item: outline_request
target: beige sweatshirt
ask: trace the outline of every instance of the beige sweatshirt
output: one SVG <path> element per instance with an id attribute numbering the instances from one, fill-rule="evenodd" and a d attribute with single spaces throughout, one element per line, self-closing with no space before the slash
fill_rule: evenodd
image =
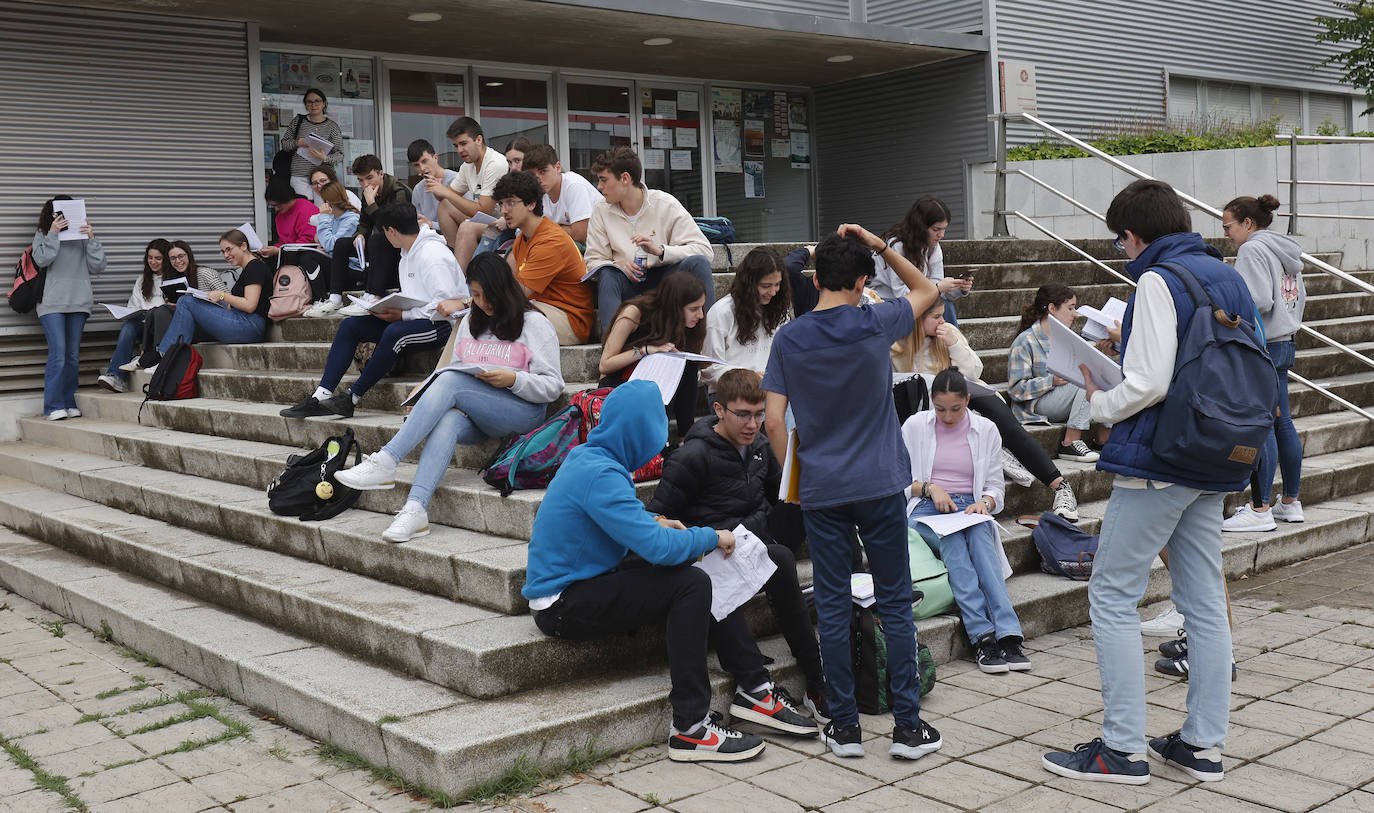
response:
<path id="1" fill-rule="evenodd" d="M 635 234 L 649 235 L 664 246 L 664 257 L 649 256 L 646 267 L 677 263 L 694 255 L 712 257 L 711 246 L 692 217 L 676 198 L 662 190 L 646 189 L 644 203 L 633 219 L 619 205 L 601 201 L 595 204 L 589 222 L 584 257 L 589 271 L 605 265 L 633 261 L 636 249 L 630 238 Z"/>

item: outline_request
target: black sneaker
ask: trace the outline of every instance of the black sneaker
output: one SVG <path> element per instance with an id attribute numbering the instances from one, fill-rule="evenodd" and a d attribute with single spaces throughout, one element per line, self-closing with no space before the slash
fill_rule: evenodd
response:
<path id="1" fill-rule="evenodd" d="M 747 721 L 785 733 L 805 737 L 816 736 L 819 732 L 816 721 L 800 713 L 784 690 L 770 686 L 755 692 L 750 692 L 738 687 L 729 709 L 732 721 Z"/>
<path id="2" fill-rule="evenodd" d="M 668 746 L 670 759 L 674 761 L 695 762 L 736 762 L 748 760 L 758 755 L 766 747 L 761 737 L 742 733 L 726 727 L 711 719 L 698 725 L 690 731 L 680 732 L 675 727 L 671 728 Z"/>
<path id="3" fill-rule="evenodd" d="M 1182 655 L 1170 658 L 1166 657 L 1156 660 L 1154 667 L 1156 672 L 1173 677 L 1178 677 L 1188 680 L 1190 672 L 1186 648 Z M 1234 683 L 1237 679 L 1238 673 L 1237 663 L 1233 659 L 1231 665 L 1231 678 Z"/>
<path id="4" fill-rule="evenodd" d="M 943 745 L 939 732 L 924 721 L 920 721 L 916 730 L 898 726 L 894 728 L 892 736 L 893 742 L 889 752 L 892 757 L 907 760 L 915 760 L 938 750 Z"/>
<path id="5" fill-rule="evenodd" d="M 326 410 L 325 414 L 331 414 L 350 419 L 354 414 L 355 407 L 350 389 L 339 394 L 320 402 L 320 406 Z"/>
<path id="6" fill-rule="evenodd" d="M 1180 637 L 1175 640 L 1169 640 L 1161 643 L 1158 648 L 1161 655 L 1168 659 L 1186 657 L 1188 651 L 1186 633 L 1184 630 L 1179 630 Z"/>
<path id="7" fill-rule="evenodd" d="M 1220 748 L 1213 747 L 1205 749 L 1190 745 L 1181 739 L 1181 734 L 1177 732 L 1166 737 L 1149 740 L 1147 752 L 1150 757 L 1178 768 L 1194 778 L 1205 782 L 1222 780 L 1224 776 Z"/>
<path id="8" fill-rule="evenodd" d="M 1056 456 L 1060 459 L 1084 463 L 1096 462 L 1099 458 L 1099 453 L 1091 449 L 1085 441 L 1079 440 L 1069 443 L 1060 442 Z"/>
<path id="9" fill-rule="evenodd" d="M 1000 646 L 992 633 L 987 633 L 974 642 L 975 659 L 981 671 L 990 674 L 1006 673 L 1010 671 L 1009 663 L 1003 658 Z"/>
<path id="10" fill-rule="evenodd" d="M 330 415 L 335 414 L 322 405 L 320 401 L 311 395 L 294 406 L 281 410 L 279 414 L 283 417 L 292 418 L 300 418 Z"/>
<path id="11" fill-rule="evenodd" d="M 828 746 L 834 755 L 841 757 L 861 757 L 865 755 L 861 740 L 862 732 L 858 725 L 840 728 L 836 727 L 832 721 L 823 728 L 820 734 L 820 741 Z"/>
<path id="12" fill-rule="evenodd" d="M 1010 671 L 1030 671 L 1032 667 L 1030 659 L 1024 655 L 1020 647 L 1022 640 L 1019 636 L 1008 636 L 1001 639 L 998 643 L 1002 657 Z"/>

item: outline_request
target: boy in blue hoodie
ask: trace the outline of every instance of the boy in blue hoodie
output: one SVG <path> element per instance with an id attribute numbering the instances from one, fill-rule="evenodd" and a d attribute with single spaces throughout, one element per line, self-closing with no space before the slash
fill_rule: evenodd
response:
<path id="1" fill-rule="evenodd" d="M 600 638 L 666 620 L 673 720 L 669 741 L 669 756 L 672 760 L 733 762 L 751 759 L 764 749 L 763 739 L 718 725 L 710 716 L 711 689 L 707 671 L 707 646 L 714 646 L 722 666 L 756 702 L 746 719 L 786 733 L 815 735 L 815 723 L 798 712 L 781 692 L 774 692 L 763 657 L 738 611 L 719 622 L 712 622 L 710 578 L 691 562 L 717 548 L 729 557 L 736 541 L 730 531 L 693 527 L 649 514 L 637 497 L 631 475 L 662 449 L 669 431 L 659 389 L 649 381 L 630 381 L 615 389 L 604 401 L 600 424 L 589 433 L 586 443 L 572 449 L 550 484 L 535 520 L 528 550 L 527 580 L 523 589 L 538 627 L 547 635 L 577 639 Z M 652 566 L 623 566 L 632 551 Z"/>

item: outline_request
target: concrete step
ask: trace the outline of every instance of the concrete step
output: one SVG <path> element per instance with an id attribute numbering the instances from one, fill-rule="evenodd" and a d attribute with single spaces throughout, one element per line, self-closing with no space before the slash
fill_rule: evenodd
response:
<path id="1" fill-rule="evenodd" d="M 1082 261 L 1081 255 L 1053 240 L 989 239 L 971 240 L 943 240 L 941 246 L 946 265 L 975 263 L 986 264 L 1026 262 Z M 1069 240 L 1071 244 L 1093 257 L 1109 261 L 1124 259 L 1124 255 L 1114 247 L 1112 237 Z M 1235 249 L 1226 238 L 1206 238 L 1207 242 L 1215 247 L 1225 256 L 1235 256 Z"/>

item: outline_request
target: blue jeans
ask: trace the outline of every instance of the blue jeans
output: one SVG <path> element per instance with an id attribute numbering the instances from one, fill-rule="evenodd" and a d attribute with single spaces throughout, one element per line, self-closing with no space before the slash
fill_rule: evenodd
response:
<path id="1" fill-rule="evenodd" d="M 1295 359 L 1295 342 L 1290 340 L 1266 344 L 1278 375 L 1280 413 L 1274 425 L 1274 431 L 1267 441 L 1261 455 L 1258 475 L 1262 493 L 1255 496 L 1268 503 L 1273 492 L 1276 467 L 1282 472 L 1283 485 L 1282 496 L 1296 499 L 1299 495 L 1303 452 L 1302 444 L 1292 419 L 1289 402 L 1288 372 L 1293 367 Z"/>
<path id="2" fill-rule="evenodd" d="M 215 341 L 226 343 L 249 343 L 262 341 L 267 334 L 268 322 L 266 318 L 255 313 L 248 313 L 184 295 L 178 301 L 172 320 L 157 349 L 159 354 L 164 354 L 181 338 L 188 342 L 193 340 L 198 328 Z M 271 295 L 265 291 L 261 295 Z"/>
<path id="3" fill-rule="evenodd" d="M 953 300 L 944 300 L 943 320 L 948 323 L 957 327 L 958 322 Z"/>
<path id="4" fill-rule="evenodd" d="M 467 373 L 449 371 L 440 375 L 423 394 L 398 432 L 383 449 L 395 460 L 399 461 L 419 444 L 425 441 L 409 497 L 426 506 L 449 464 L 456 446 L 476 444 L 489 437 L 526 433 L 540 424 L 546 416 L 547 405 L 529 402 L 506 389 L 492 386 Z"/>
<path id="5" fill-rule="evenodd" d="M 850 619 L 853 605 L 850 582 L 852 572 L 851 536 L 856 526 L 871 565 L 876 597 L 875 608 L 885 628 L 895 724 L 915 730 L 919 719 L 919 687 L 916 662 L 916 630 L 911 607 L 912 589 L 904 512 L 905 498 L 900 492 L 887 497 L 819 509 L 803 509 L 803 518 L 811 553 L 821 656 L 831 716 L 837 728 L 858 725 L 850 645 Z"/>
<path id="6" fill-rule="evenodd" d="M 119 369 L 120 365 L 124 364 L 132 360 L 134 353 L 134 348 L 142 337 L 145 325 L 145 316 L 142 312 L 131 315 L 122 322 L 115 349 L 105 374 L 124 380 L 128 377 L 127 373 Z"/>
<path id="7" fill-rule="evenodd" d="M 603 266 L 596 271 L 598 308 L 602 336 L 607 335 L 616 312 L 624 301 L 638 295 L 655 289 L 665 276 L 679 270 L 688 271 L 698 278 L 705 289 L 705 309 L 709 310 L 715 299 L 715 287 L 710 258 L 702 255 L 693 255 L 677 263 L 656 266 L 645 269 L 643 279 L 637 282 L 630 280 L 618 266 L 610 265 Z"/>
<path id="8" fill-rule="evenodd" d="M 390 323 L 371 314 L 346 318 L 340 324 L 330 348 L 319 386 L 333 392 L 353 362 L 357 344 L 364 342 L 375 342 L 375 350 L 359 376 L 350 386 L 351 393 L 361 397 L 393 368 L 400 352 L 406 349 L 447 343 L 452 327 L 449 322 L 441 318 L 436 321 L 421 319 L 401 320 Z"/>
<path id="9" fill-rule="evenodd" d="M 82 333 L 89 314 L 77 312 L 73 313 L 50 313 L 38 318 L 46 339 L 48 350 L 44 374 L 44 414 L 61 409 L 76 408 L 75 394 L 79 381 L 79 358 Z"/>
<path id="10" fill-rule="evenodd" d="M 1173 601 L 1184 616 L 1189 648 L 1188 716 L 1182 728 L 1182 738 L 1191 745 L 1206 748 L 1224 745 L 1229 716 L 1232 648 L 1221 553 L 1222 494 L 1202 491 L 1175 484 L 1157 488 L 1152 482 L 1144 488 L 1114 487 L 1107 506 L 1089 586 L 1090 613 L 1104 700 L 1103 740 L 1110 748 L 1135 754 L 1146 752 L 1146 709 L 1142 639 L 1137 607 L 1147 584 L 1152 562 L 1161 549 L 1168 548 Z"/>
<path id="11" fill-rule="evenodd" d="M 944 563 L 949 573 L 949 582 L 970 641 L 974 642 L 990 632 L 998 639 L 1010 636 L 1022 637 L 1022 630 L 1014 608 L 1011 603 L 1003 575 L 1001 560 L 997 553 L 1000 543 L 991 523 L 984 522 L 964 530 L 941 537 L 934 543 L 930 543 L 934 534 L 927 527 L 923 537 Z M 940 514 L 933 501 L 925 498 L 914 507 L 907 521 L 908 527 L 918 529 L 918 518 Z M 957 508 L 961 512 L 976 500 L 972 494 L 950 494 Z"/>

